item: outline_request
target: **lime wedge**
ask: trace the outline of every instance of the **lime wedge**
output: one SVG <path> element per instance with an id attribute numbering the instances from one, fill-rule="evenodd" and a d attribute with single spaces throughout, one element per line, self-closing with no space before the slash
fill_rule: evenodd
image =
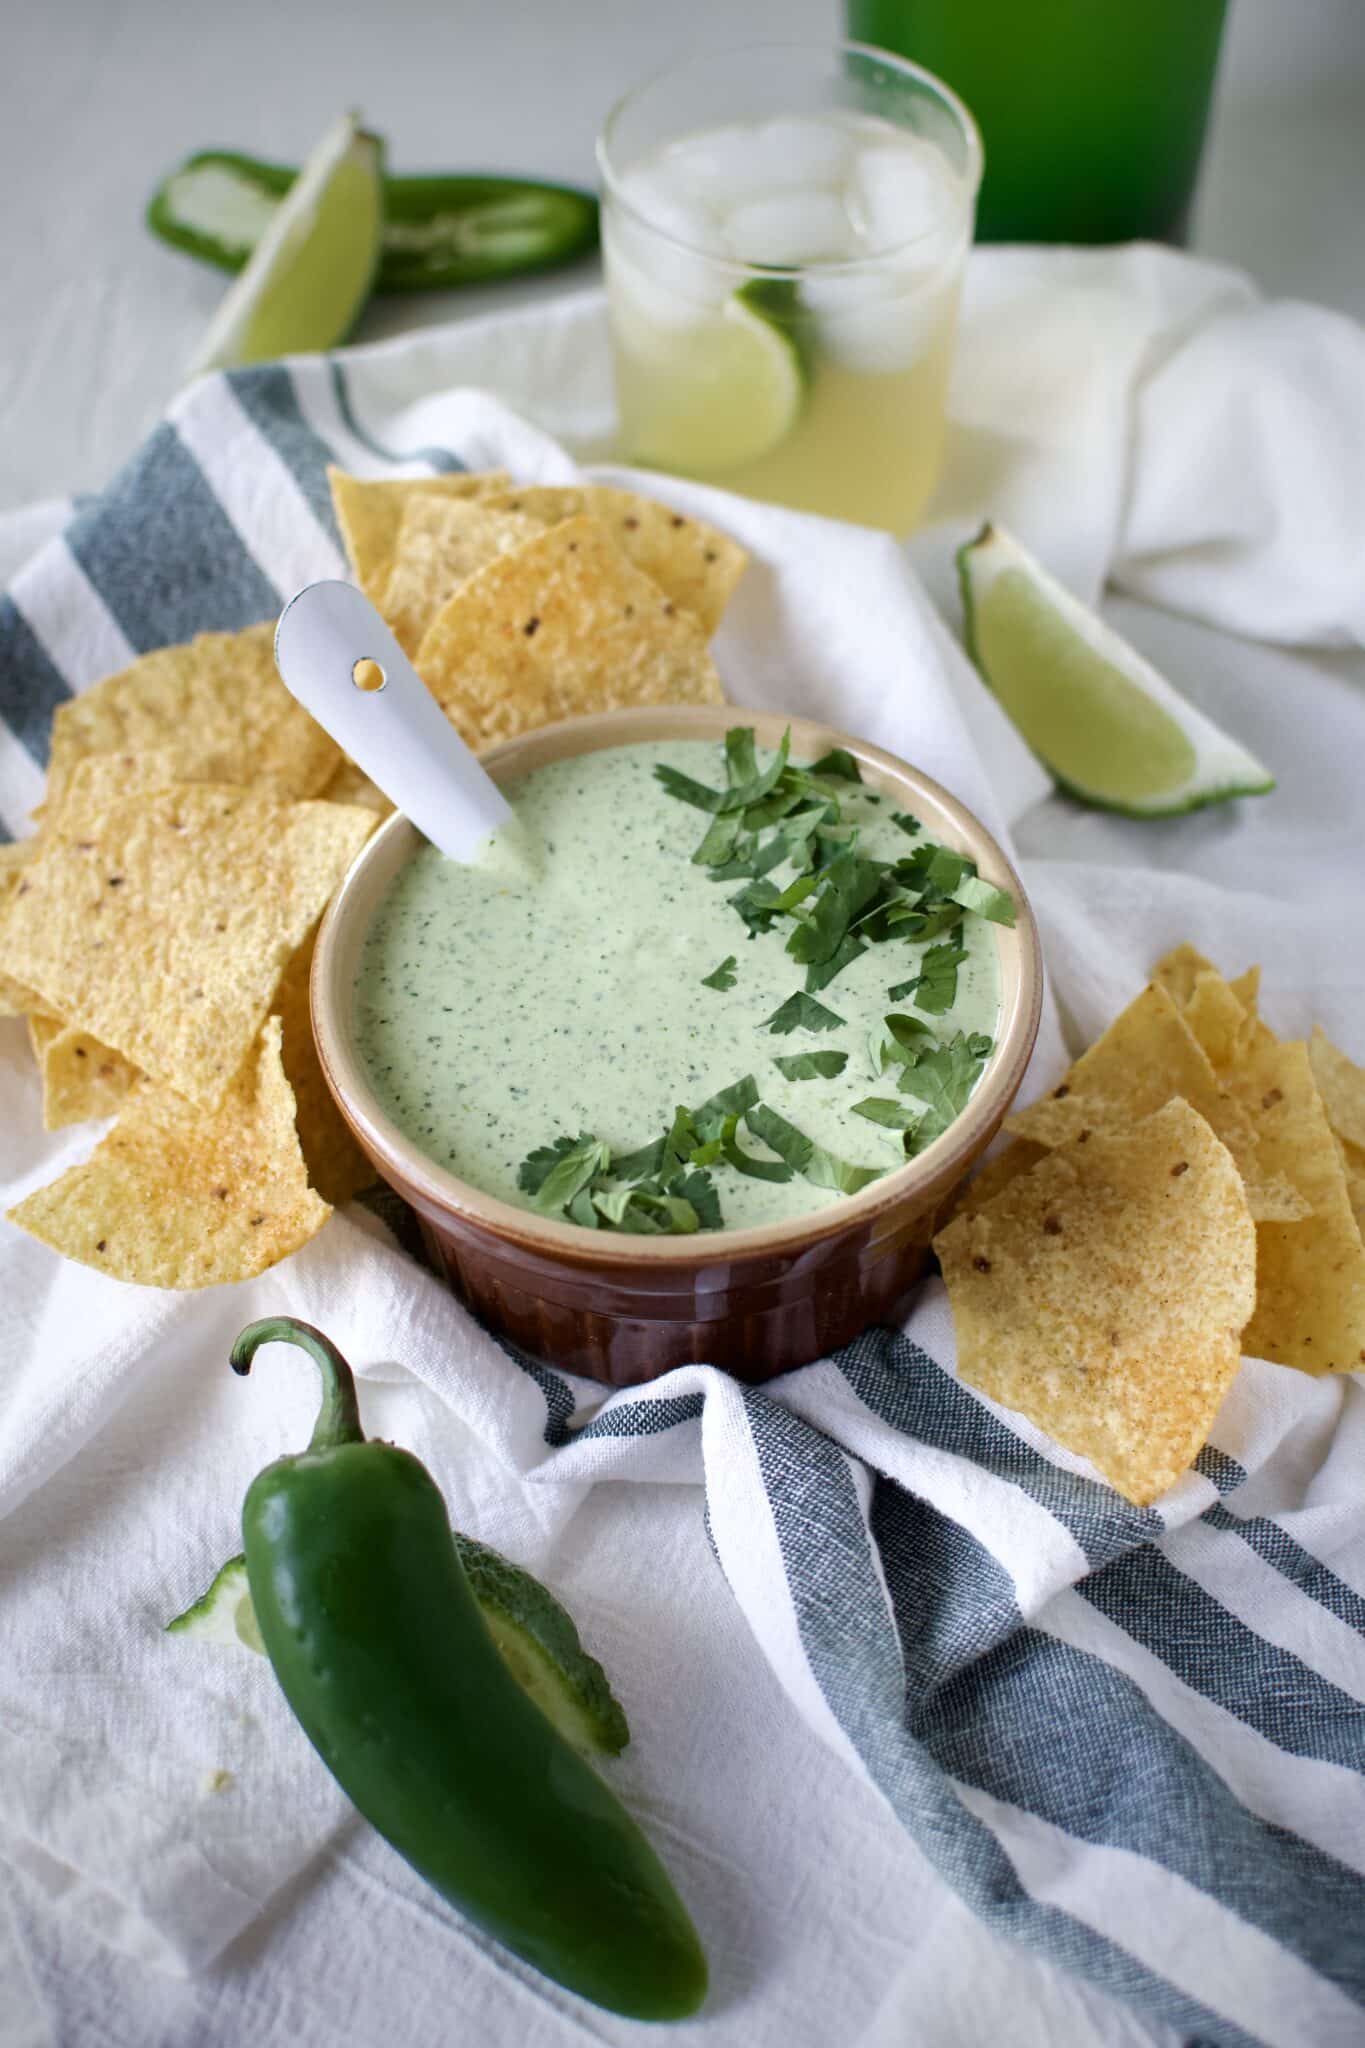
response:
<path id="1" fill-rule="evenodd" d="M 991 690 L 1064 791 L 1088 805 L 1142 817 L 1171 816 L 1229 798 L 1267 793 L 1274 780 L 1257 760 L 1185 700 L 1132 646 L 1062 587 L 1021 545 L 1001 529 L 988 526 L 958 554 L 968 650 Z"/>
<path id="2" fill-rule="evenodd" d="M 261 233 L 250 259 L 228 291 L 191 366 L 191 374 L 331 347 L 347 335 L 369 296 L 380 257 L 383 222 L 383 144 L 360 128 L 356 114 L 342 115 L 308 157 L 296 181 Z"/>
<path id="3" fill-rule="evenodd" d="M 728 298 L 715 317 L 689 328 L 646 327 L 643 321 L 624 316 L 627 352 L 643 357 L 652 388 L 666 393 L 632 451 L 633 460 L 671 470 L 711 473 L 742 466 L 766 454 L 787 436 L 801 411 L 806 387 L 804 352 L 793 316 L 794 287 L 764 280 L 748 284 Z M 772 290 L 790 292 L 791 302 L 771 298 Z"/>
<path id="4" fill-rule="evenodd" d="M 542 1583 L 495 1551 L 456 1531 L 456 1545 L 473 1591 L 497 1647 L 513 1677 L 563 1736 L 584 1754 L 617 1755 L 629 1741 L 628 1723 L 601 1664 L 585 1650 L 571 1616 Z M 221 1568 L 205 1593 L 167 1625 L 167 1633 L 216 1644 L 238 1645 L 264 1655 L 264 1645 L 254 1616 L 244 1556 L 236 1555 Z"/>

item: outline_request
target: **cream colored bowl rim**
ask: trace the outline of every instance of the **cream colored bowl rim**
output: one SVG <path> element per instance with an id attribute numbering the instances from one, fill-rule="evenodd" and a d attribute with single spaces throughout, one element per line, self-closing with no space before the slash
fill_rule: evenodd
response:
<path id="1" fill-rule="evenodd" d="M 733 725 L 752 725 L 759 744 L 773 749 L 790 726 L 793 759 L 814 760 L 833 747 L 843 747 L 858 761 L 869 787 L 894 794 L 921 817 L 934 837 L 972 857 L 985 880 L 1010 892 L 1017 906 L 1015 927 L 992 926 L 1000 954 L 1001 1014 L 995 1049 L 966 1108 L 925 1151 L 858 1193 L 781 1222 L 679 1237 L 593 1231 L 534 1213 L 478 1189 L 428 1158 L 384 1112 L 369 1082 L 351 1033 L 351 1002 L 356 958 L 380 891 L 371 878 L 381 869 L 387 879 L 423 840 L 402 813 L 392 814 L 366 842 L 342 880 L 320 927 L 311 974 L 311 1019 L 324 1074 L 348 1116 L 374 1154 L 434 1206 L 509 1241 L 582 1265 L 598 1259 L 617 1268 L 717 1264 L 760 1253 L 792 1254 L 831 1235 L 913 1205 L 918 1194 L 956 1177 L 1004 1114 L 1023 1080 L 1041 1011 L 1042 965 L 1036 924 L 1017 874 L 1000 847 L 972 813 L 936 781 L 884 749 L 818 721 L 728 705 L 656 706 L 598 713 L 546 726 L 490 749 L 483 762 L 499 783 L 511 782 L 550 762 L 613 747 L 670 739 L 720 739 Z"/>

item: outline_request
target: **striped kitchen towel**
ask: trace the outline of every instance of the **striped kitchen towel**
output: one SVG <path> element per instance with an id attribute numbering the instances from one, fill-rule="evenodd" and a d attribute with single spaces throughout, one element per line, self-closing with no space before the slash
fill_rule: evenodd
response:
<path id="1" fill-rule="evenodd" d="M 453 1312 L 445 1355 L 374 1337 L 440 1404 L 456 1410 L 525 1488 L 616 1480 L 704 1484 L 706 1526 L 719 1570 L 789 1697 L 822 1739 L 877 1792 L 935 1869 L 989 1927 L 1080 1975 L 1141 2014 L 1159 2039 L 1322 2048 L 1365 2040 L 1365 1397 L 1358 1375 L 1321 1381 L 1248 1360 L 1198 1465 L 1155 1509 L 1133 1509 L 1037 1432 L 960 1383 L 943 1289 L 930 1282 L 905 1332 L 872 1332 L 835 1358 L 754 1391 L 699 1366 L 615 1396 L 501 1353 Z M 481 378 L 568 428 L 567 365 L 578 365 L 578 422 L 587 436 L 601 410 L 582 337 L 599 317 L 594 303 L 544 319 L 210 378 L 189 390 L 108 492 L 75 508 L 0 599 L 0 819 L 16 835 L 39 800 L 52 712 L 65 697 L 153 646 L 270 617 L 303 581 L 345 572 L 324 477 L 329 460 L 373 476 L 497 463 L 549 481 L 576 473 L 557 441 L 477 386 Z M 920 761 L 999 827 L 1011 799 L 992 784 L 975 737 L 981 708 L 955 648 L 889 541 L 671 483 L 658 487 L 738 533 L 756 558 L 717 648 L 738 700 L 828 716 Z M 138 1350 L 125 1288 L 83 1275 L 90 1332 L 56 1338 L 40 1305 L 51 1275 L 9 1237 L 9 1308 L 25 1386 L 42 1389 L 0 1435 L 0 1515 L 82 1450 Z M 1042 859 L 1022 866 L 1035 899 L 1055 907 L 1046 933 L 1059 995 L 1073 1014 L 1174 938 L 1164 876 L 1137 898 L 1109 957 Z M 257 1869 L 241 1839 L 213 1935 L 187 1928 L 195 1887 L 146 1885 L 139 1908 L 181 1958 L 204 1962 L 317 1846 L 302 1835 Z M 1231 967 L 1257 955 L 1261 901 L 1182 876 L 1181 888 Z M 157 1343 L 219 1359 L 222 1319 L 204 1299 L 162 1300 L 145 1310 Z M 337 1328 L 364 1315 L 333 1277 L 318 1307 L 306 1299 L 319 1244 L 290 1265 L 293 1306 Z M 400 1256 L 343 1220 L 354 1275 Z M 81 1139 L 26 1150 L 19 1175 L 29 1185 Z M 1285 712 L 1280 772 L 1301 739 Z M 1045 1070 L 1062 1056 L 1054 1028 L 1040 1055 Z M 100 1349 L 102 1315 L 125 1332 Z"/>

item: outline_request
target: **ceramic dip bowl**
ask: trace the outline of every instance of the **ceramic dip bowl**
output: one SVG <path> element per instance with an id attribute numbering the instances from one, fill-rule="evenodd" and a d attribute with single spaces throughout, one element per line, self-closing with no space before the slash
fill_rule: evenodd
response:
<path id="1" fill-rule="evenodd" d="M 395 874 L 424 841 L 404 815 L 390 816 L 357 857 L 322 922 L 311 975 L 312 1020 L 325 1077 L 354 1135 L 380 1173 L 414 1210 L 439 1273 L 486 1325 L 542 1361 L 616 1385 L 646 1381 L 688 1361 L 712 1363 L 747 1381 L 759 1381 L 827 1354 L 871 1324 L 896 1321 L 923 1270 L 935 1225 L 951 1193 L 994 1136 L 1022 1081 L 1040 1021 L 1042 970 L 1036 925 L 1017 878 L 998 845 L 970 813 L 934 781 L 882 750 L 825 725 L 725 706 L 633 709 L 566 721 L 502 745 L 484 757 L 494 779 L 507 784 L 553 762 L 609 747 L 677 739 L 722 741 L 731 725 L 753 725 L 759 746 L 774 749 L 790 723 L 794 759 L 811 760 L 838 746 L 856 757 L 867 785 L 920 818 L 929 836 L 975 860 L 982 878 L 1011 892 L 1018 909 L 1015 927 L 990 926 L 998 950 L 1001 1008 L 994 1051 L 964 1111 L 922 1153 L 860 1192 L 780 1223 L 679 1237 L 596 1232 L 535 1214 L 476 1189 L 426 1157 L 381 1109 L 353 1041 L 354 982 L 367 929 Z"/>

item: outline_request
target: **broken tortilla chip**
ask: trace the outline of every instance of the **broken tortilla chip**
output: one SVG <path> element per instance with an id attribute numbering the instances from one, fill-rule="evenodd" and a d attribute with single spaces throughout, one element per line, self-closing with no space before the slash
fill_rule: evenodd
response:
<path id="1" fill-rule="evenodd" d="M 506 488 L 511 481 L 506 471 L 454 472 L 436 476 L 400 479 L 361 479 L 330 465 L 327 472 L 336 520 L 355 580 L 372 602 L 381 603 L 393 562 L 404 506 L 413 495 L 426 494 L 456 498 L 477 498 Z"/>
<path id="2" fill-rule="evenodd" d="M 1317 1025 L 1307 1047 L 1313 1074 L 1329 1123 L 1338 1136 L 1358 1148 L 1365 1148 L 1365 1070 L 1332 1043 Z"/>
<path id="3" fill-rule="evenodd" d="M 576 517 L 548 529 L 520 549 L 489 564 L 460 588 L 441 611 L 418 649 L 417 668 L 463 737 L 476 750 L 569 716 L 632 705 L 723 701 L 701 627 L 619 553 L 597 520 Z"/>
<path id="4" fill-rule="evenodd" d="M 135 796 L 78 814 L 68 805 L 43 840 L 0 927 L 0 949 L 7 967 L 61 1017 L 124 1055 L 157 1082 L 209 1109 L 220 1100 L 255 1040 L 282 974 L 376 820 L 369 810 L 314 801 L 288 805 L 243 789 L 197 783 Z"/>
<path id="5" fill-rule="evenodd" d="M 316 928 L 291 960 L 277 991 L 272 1009 L 282 1022 L 282 1061 L 295 1101 L 295 1123 L 311 1186 L 332 1206 L 340 1206 L 377 1179 L 377 1172 L 352 1136 L 324 1078 L 311 1026 L 309 984 Z"/>
<path id="6" fill-rule="evenodd" d="M 1073 1140 L 1015 1179 L 982 1210 L 958 1218 L 935 1241 L 953 1309 L 960 1377 L 992 1399 L 1023 1414 L 1073 1453 L 1085 1456 L 1129 1501 L 1146 1506 L 1166 1491 L 1199 1454 L 1240 1361 L 1240 1333 L 1253 1309 L 1257 1237 L 1235 1162 L 1204 1119 L 1177 1099 L 1125 1132 L 1095 1131 L 1086 1145 Z"/>
<path id="7" fill-rule="evenodd" d="M 237 632 L 202 634 L 190 643 L 155 650 L 61 705 L 54 716 L 46 806 L 48 820 L 60 809 L 77 762 L 91 755 L 140 755 L 170 748 L 186 779 L 214 778 L 259 788 L 286 799 L 314 796 L 334 772 L 341 750 L 284 687 L 274 663 L 274 621 Z"/>
<path id="8" fill-rule="evenodd" d="M 600 520 L 618 546 L 669 598 L 699 619 L 708 638 L 715 632 L 749 558 L 746 549 L 721 531 L 656 501 L 609 485 L 525 486 L 489 496 L 489 508 L 523 513 L 545 526 L 586 514 Z"/>
<path id="9" fill-rule="evenodd" d="M 190 1289 L 250 1278 L 272 1266 L 314 1236 L 331 1211 L 308 1186 L 294 1123 L 294 1101 L 281 1064 L 280 1019 L 272 1017 L 217 1110 L 208 1115 L 167 1090 L 139 1082 L 118 1121 L 85 1164 L 74 1167 L 9 1211 L 11 1220 L 55 1250 L 120 1280 L 161 1288 Z"/>
<path id="10" fill-rule="evenodd" d="M 1150 980 L 1165 989 L 1177 1007 L 1182 1008 L 1192 995 L 1197 977 L 1202 973 L 1216 972 L 1212 963 L 1190 943 L 1182 942 L 1160 958 L 1151 970 Z"/>
<path id="11" fill-rule="evenodd" d="M 1251 1116 L 1221 1086 L 1211 1064 L 1164 984 L 1149 984 L 1075 1064 L 1051 1093 L 1006 1120 L 1006 1131 L 1052 1149 L 1095 1131 L 1129 1128 L 1177 1096 L 1188 1102 L 1210 1125 L 1232 1153 L 1246 1182 L 1253 1217 L 1292 1220 L 1308 1213 L 1293 1185 L 1261 1163 Z"/>
<path id="12" fill-rule="evenodd" d="M 43 1094 L 43 1125 L 48 1131 L 117 1114 L 139 1075 L 136 1067 L 89 1034 L 57 1019 L 29 1016 L 29 1034 L 40 1072 Z"/>
<path id="13" fill-rule="evenodd" d="M 479 502 L 426 494 L 412 494 L 404 506 L 392 564 L 380 608 L 404 651 L 414 656 L 428 626 L 457 587 L 488 562 L 515 549 L 542 529 L 537 521 L 512 512 L 491 511 Z"/>
<path id="14" fill-rule="evenodd" d="M 345 758 L 321 794 L 327 802 L 357 805 L 372 811 L 381 818 L 389 815 L 395 807 L 392 802 L 364 772 L 351 760 Z"/>
<path id="15" fill-rule="evenodd" d="M 1316 1374 L 1357 1370 L 1365 1365 L 1365 1250 L 1352 1204 L 1342 1155 L 1317 1089 L 1307 1047 L 1302 1042 L 1273 1040 L 1254 1049 L 1231 1077 L 1229 1084 L 1254 1113 L 1264 1165 L 1294 1185 L 1309 1212 L 1298 1222 L 1258 1221 L 1257 1310 L 1245 1334 L 1249 1353 Z"/>

